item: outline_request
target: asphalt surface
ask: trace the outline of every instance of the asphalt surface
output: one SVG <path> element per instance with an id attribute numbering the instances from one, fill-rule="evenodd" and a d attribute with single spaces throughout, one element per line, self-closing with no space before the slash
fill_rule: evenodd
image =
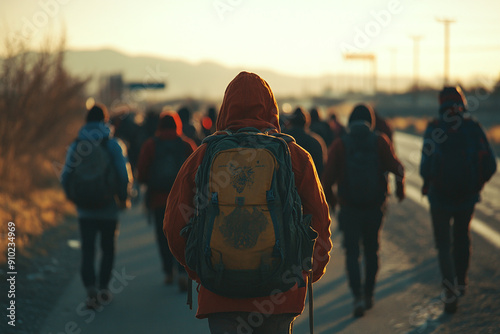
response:
<path id="1" fill-rule="evenodd" d="M 344 266 L 344 257 L 335 217 L 332 221 L 332 239 L 334 246 L 325 276 L 314 285 L 314 317 L 315 333 L 500 333 L 500 291 L 498 285 L 500 281 L 500 204 L 500 174 L 496 175 L 483 191 L 483 201 L 477 207 L 476 217 L 471 226 L 473 247 L 469 293 L 460 300 L 458 313 L 452 316 L 443 314 L 440 293 L 440 276 L 431 231 L 427 200 L 419 194 L 421 182 L 417 170 L 420 159 L 421 139 L 398 132 L 395 137 L 396 149 L 407 170 L 408 184 L 407 199 L 400 203 L 391 197 L 381 236 L 380 268 L 376 290 L 374 308 L 366 312 L 364 317 L 356 319 L 352 317 L 352 298 L 347 285 Z M 138 206 L 122 214 L 113 282 L 115 297 L 110 304 L 97 311 L 90 311 L 83 308 L 85 293 L 77 272 L 39 331 L 44 334 L 55 333 L 209 333 L 207 321 L 195 319 L 195 310 L 190 310 L 186 304 L 186 294 L 179 291 L 176 285 L 167 286 L 163 284 L 163 278 L 152 226 L 147 224 L 144 212 Z M 309 333 L 307 302 L 305 312 L 295 320 L 294 333 Z M 197 294 L 194 290 L 195 309 Z"/>

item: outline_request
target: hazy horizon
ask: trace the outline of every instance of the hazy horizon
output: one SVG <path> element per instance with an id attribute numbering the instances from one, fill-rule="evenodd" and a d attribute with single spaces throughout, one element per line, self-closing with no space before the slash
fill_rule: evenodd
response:
<path id="1" fill-rule="evenodd" d="M 277 73 L 297 77 L 315 77 L 348 73 L 355 75 L 371 75 L 372 70 L 370 62 L 348 61 L 342 57 L 347 53 L 374 55 L 376 74 L 381 77 L 413 77 L 415 73 L 414 47 L 419 46 L 417 75 L 420 79 L 436 81 L 443 78 L 444 60 L 444 25 L 436 19 L 453 20 L 450 24 L 450 81 L 467 81 L 474 77 L 490 82 L 500 76 L 500 21 L 497 14 L 500 10 L 500 2 L 492 0 L 480 0 L 473 3 L 442 0 L 407 1 L 403 0 L 367 0 L 350 3 L 320 0 L 308 2 L 284 1 L 266 2 L 262 0 L 249 2 L 241 0 L 181 1 L 160 2 L 149 0 L 127 5 L 117 1 L 40 0 L 36 2 L 23 0 L 15 2 L 0 2 L 0 27 L 4 35 L 37 43 L 46 35 L 59 36 L 65 31 L 68 50 L 113 49 L 132 56 L 144 55 L 184 61 L 195 65 L 204 62 L 212 62 L 229 67 L 271 70 Z M 421 36 L 420 42 L 414 42 L 411 36 Z"/>

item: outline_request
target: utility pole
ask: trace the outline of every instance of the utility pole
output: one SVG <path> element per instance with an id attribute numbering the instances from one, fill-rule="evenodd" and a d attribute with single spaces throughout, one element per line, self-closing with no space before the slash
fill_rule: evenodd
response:
<path id="1" fill-rule="evenodd" d="M 414 62 L 414 72 L 413 85 L 413 89 L 415 92 L 418 91 L 419 87 L 419 43 L 422 38 L 422 36 L 410 36 L 414 43 L 414 49 L 413 47 L 414 54 L 413 58 Z"/>
<path id="2" fill-rule="evenodd" d="M 435 19 L 438 20 L 436 21 L 444 24 L 445 31 L 445 35 L 444 56 L 444 86 L 450 85 L 449 84 L 449 27 L 450 23 L 452 23 L 456 22 L 455 20 L 451 19 Z"/>
<path id="3" fill-rule="evenodd" d="M 397 48 L 388 48 L 391 53 L 391 66 L 390 93 L 395 94 L 397 87 L 396 76 L 397 78 Z"/>

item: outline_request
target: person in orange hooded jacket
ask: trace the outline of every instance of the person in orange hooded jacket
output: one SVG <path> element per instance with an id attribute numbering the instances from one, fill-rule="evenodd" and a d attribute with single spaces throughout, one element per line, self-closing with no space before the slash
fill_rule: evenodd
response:
<path id="1" fill-rule="evenodd" d="M 232 299 L 218 295 L 201 286 L 199 287 L 197 318 L 208 318 L 212 333 L 226 332 L 233 333 L 251 328 L 256 333 L 290 333 L 294 318 L 303 312 L 307 288 L 295 286 L 282 294 L 267 297 L 243 299 Z M 220 131 L 228 129 L 234 131 L 246 127 L 254 127 L 261 130 L 273 129 L 276 133 L 280 131 L 278 107 L 271 89 L 265 80 L 253 73 L 240 72 L 227 87 L 217 120 L 216 129 Z M 294 142 L 289 142 L 289 146 L 296 187 L 302 202 L 304 214 L 313 214 L 311 227 L 318 232 L 318 238 L 315 245 L 313 259 L 313 283 L 324 275 L 332 244 L 330 238 L 330 219 L 328 205 L 310 154 Z M 186 240 L 180 236 L 181 230 L 186 226 L 194 211 L 185 208 L 194 208 L 194 199 L 196 190 L 195 177 L 198 167 L 203 161 L 207 145 L 203 143 L 188 159 L 181 169 L 168 198 L 164 222 L 164 231 L 173 255 L 185 266 L 190 278 L 201 284 L 197 274 L 186 266 L 185 253 Z M 307 283 L 307 272 L 302 274 Z M 256 315 L 261 315 L 257 320 Z"/>

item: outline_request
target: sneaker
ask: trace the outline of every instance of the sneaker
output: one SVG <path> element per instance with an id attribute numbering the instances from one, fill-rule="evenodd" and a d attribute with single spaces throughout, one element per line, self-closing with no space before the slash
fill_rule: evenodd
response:
<path id="1" fill-rule="evenodd" d="M 87 288 L 87 294 L 86 305 L 87 309 L 93 309 L 93 310 L 97 309 L 100 305 L 99 305 L 97 296 L 98 294 L 98 290 L 93 286 Z"/>
<path id="2" fill-rule="evenodd" d="M 178 280 L 179 290 L 182 292 L 186 292 L 188 289 L 188 278 L 185 276 L 180 276 Z"/>
<path id="3" fill-rule="evenodd" d="M 374 303 L 374 299 L 373 296 L 365 296 L 364 300 L 364 304 L 365 310 L 368 310 L 372 308 Z"/>
<path id="4" fill-rule="evenodd" d="M 458 292 L 447 289 L 446 289 L 445 293 L 444 308 L 444 312 L 449 314 L 453 314 L 457 312 L 458 304 Z"/>
<path id="5" fill-rule="evenodd" d="M 360 298 L 356 298 L 354 302 L 353 315 L 355 317 L 363 317 L 365 308 L 363 300 Z"/>
<path id="6" fill-rule="evenodd" d="M 110 303 L 113 299 L 113 294 L 107 289 L 101 289 L 98 296 L 99 302 L 100 302 L 104 305 L 106 305 Z"/>
<path id="7" fill-rule="evenodd" d="M 445 302 L 444 308 L 444 312 L 449 314 L 453 314 L 457 312 L 458 304 L 458 300 L 456 299 L 450 302 Z"/>
<path id="8" fill-rule="evenodd" d="M 91 298 L 87 297 L 86 302 L 86 308 L 90 310 L 96 310 L 100 308 L 101 307 L 96 298 Z"/>

